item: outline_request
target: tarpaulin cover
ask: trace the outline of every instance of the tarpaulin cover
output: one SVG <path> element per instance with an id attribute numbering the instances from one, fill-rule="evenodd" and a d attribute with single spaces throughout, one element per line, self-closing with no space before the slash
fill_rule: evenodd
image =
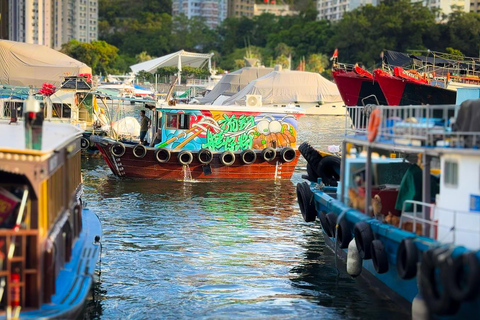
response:
<path id="1" fill-rule="evenodd" d="M 221 79 L 215 86 L 204 98 L 198 99 L 200 104 L 212 104 L 220 95 L 227 96 L 231 96 L 237 93 L 244 88 L 248 83 L 261 77 L 273 71 L 273 68 L 257 67 L 246 67 L 224 75 Z"/>
<path id="2" fill-rule="evenodd" d="M 336 85 L 319 74 L 310 72 L 287 70 L 283 71 L 274 71 L 258 79 L 251 82 L 242 90 L 225 101 L 222 105 L 246 105 L 246 95 L 262 95 L 262 104 L 291 103 L 314 102 L 327 103 L 343 101 Z"/>
<path id="3" fill-rule="evenodd" d="M 40 89 L 45 82 L 53 84 L 59 88 L 65 76 L 75 76 L 79 74 L 92 72 L 90 67 L 83 63 L 53 49 L 40 45 L 23 43 L 5 40 L 0 40 L 0 83 L 18 86 L 32 86 Z"/>

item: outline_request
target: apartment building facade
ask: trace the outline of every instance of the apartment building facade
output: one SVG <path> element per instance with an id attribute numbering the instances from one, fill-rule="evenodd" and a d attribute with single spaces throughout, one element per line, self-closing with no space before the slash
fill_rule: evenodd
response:
<path id="1" fill-rule="evenodd" d="M 44 45 L 56 49 L 60 49 L 62 44 L 74 39 L 84 42 L 90 42 L 98 39 L 98 0 L 9 0 L 8 3 L 8 39 L 15 41 Z"/>
<path id="2" fill-rule="evenodd" d="M 227 17 L 228 7 L 227 8 L 228 2 L 227 0 L 172 0 L 172 16 L 177 16 L 183 14 L 188 18 L 198 17 L 203 18 L 205 22 L 210 28 L 214 28 L 220 25 L 223 20 Z"/>

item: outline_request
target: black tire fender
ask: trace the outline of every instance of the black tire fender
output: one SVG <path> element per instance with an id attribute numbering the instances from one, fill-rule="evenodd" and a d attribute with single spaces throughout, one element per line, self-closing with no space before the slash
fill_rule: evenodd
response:
<path id="1" fill-rule="evenodd" d="M 328 214 L 327 212 L 326 218 L 332 237 L 335 237 L 335 233 L 337 218 L 337 216 L 335 212 L 329 212 Z"/>
<path id="2" fill-rule="evenodd" d="M 281 158 L 284 162 L 288 163 L 293 161 L 296 157 L 296 153 L 294 149 L 290 147 L 286 147 L 281 150 Z"/>
<path id="3" fill-rule="evenodd" d="M 369 224 L 364 221 L 360 221 L 355 224 L 354 230 L 355 240 L 360 257 L 365 260 L 371 259 L 371 243 L 374 239 L 373 233 Z"/>
<path id="4" fill-rule="evenodd" d="M 352 239 L 352 233 L 345 218 L 342 218 L 338 223 L 337 237 L 336 241 L 338 242 L 340 248 L 343 249 L 348 248 L 349 243 Z"/>
<path id="5" fill-rule="evenodd" d="M 86 138 L 82 136 L 80 142 L 80 146 L 82 150 L 85 150 L 89 148 L 90 146 L 90 141 Z"/>
<path id="6" fill-rule="evenodd" d="M 324 231 L 327 235 L 328 237 L 332 237 L 331 230 L 330 226 L 326 218 L 326 213 L 322 211 L 319 214 L 319 218 L 321 226 Z"/>
<path id="7" fill-rule="evenodd" d="M 475 252 L 466 252 L 452 259 L 448 272 L 446 274 L 446 286 L 451 297 L 458 302 L 469 301 L 477 297 L 480 285 L 480 264 L 476 256 Z"/>
<path id="8" fill-rule="evenodd" d="M 211 151 L 209 149 L 205 149 L 205 148 L 199 151 L 197 155 L 198 160 L 200 163 L 205 165 L 210 164 L 213 159 L 213 155 Z"/>
<path id="9" fill-rule="evenodd" d="M 165 148 L 159 148 L 155 153 L 155 157 L 159 163 L 166 163 L 170 160 L 171 156 L 171 151 Z"/>
<path id="10" fill-rule="evenodd" d="M 446 259 L 441 263 L 439 262 L 437 256 L 445 252 L 445 250 L 429 249 L 423 253 L 420 270 L 421 276 L 420 274 L 419 286 L 428 308 L 431 313 L 439 315 L 451 315 L 456 313 L 460 307 L 460 303 L 452 299 L 447 292 L 445 284 L 443 283 L 438 284 L 436 274 L 438 269 L 440 269 L 440 280 L 443 282 L 449 269 L 449 265 L 451 261 L 450 257 Z M 441 286 L 444 290 L 439 290 Z"/>
<path id="11" fill-rule="evenodd" d="M 141 144 L 137 144 L 132 150 L 133 155 L 137 158 L 143 158 L 147 154 L 147 150 L 145 146 Z"/>
<path id="12" fill-rule="evenodd" d="M 241 158 L 244 164 L 248 164 L 246 165 L 252 164 L 256 161 L 257 157 L 257 156 L 254 150 L 250 149 L 247 149 L 241 152 Z"/>
<path id="13" fill-rule="evenodd" d="M 262 150 L 262 158 L 267 162 L 273 161 L 276 157 L 276 150 L 270 147 L 268 147 Z"/>
<path id="14" fill-rule="evenodd" d="M 381 240 L 376 239 L 371 242 L 371 248 L 370 248 L 372 259 L 373 264 L 375 269 L 377 273 L 382 274 L 387 272 L 389 268 L 388 259 L 387 253 L 386 253 L 384 245 Z"/>
<path id="15" fill-rule="evenodd" d="M 231 151 L 224 151 L 220 156 L 220 160 L 222 164 L 226 166 L 230 166 L 234 164 L 235 160 L 235 154 Z"/>
<path id="16" fill-rule="evenodd" d="M 178 154 L 177 158 L 180 164 L 184 165 L 188 165 L 192 163 L 193 159 L 193 155 L 190 151 L 186 150 L 183 151 L 182 151 Z"/>
<path id="17" fill-rule="evenodd" d="M 406 280 L 411 279 L 415 277 L 417 273 L 417 263 L 419 260 L 419 255 L 418 250 L 414 242 L 413 238 L 403 238 L 397 250 L 396 259 L 396 264 L 397 272 L 400 278 Z"/>
<path id="18" fill-rule="evenodd" d="M 120 142 L 114 142 L 116 143 L 112 144 L 111 149 L 110 149 L 112 154 L 116 157 L 122 157 L 125 153 L 126 149 L 124 144 Z"/>
<path id="19" fill-rule="evenodd" d="M 315 206 L 314 196 L 312 191 L 311 191 L 307 182 L 297 183 L 296 193 L 297 191 L 297 198 L 302 216 L 305 222 L 312 222 L 316 220 L 317 212 Z"/>

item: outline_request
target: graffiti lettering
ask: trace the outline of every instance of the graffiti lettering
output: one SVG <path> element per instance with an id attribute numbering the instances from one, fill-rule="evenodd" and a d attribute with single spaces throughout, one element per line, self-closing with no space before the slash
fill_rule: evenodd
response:
<path id="1" fill-rule="evenodd" d="M 227 150 L 231 151 L 244 150 L 252 147 L 253 139 L 253 135 L 248 131 L 255 126 L 255 121 L 253 116 L 241 115 L 238 119 L 236 115 L 227 116 L 229 115 L 224 114 L 223 119 L 219 120 L 218 123 L 221 130 L 217 133 L 207 132 L 207 142 L 201 146 L 204 148 L 208 148 L 211 150 Z"/>

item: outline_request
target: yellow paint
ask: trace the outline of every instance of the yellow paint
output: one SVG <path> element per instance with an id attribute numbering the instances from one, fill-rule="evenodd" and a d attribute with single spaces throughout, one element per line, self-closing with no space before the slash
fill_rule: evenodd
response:
<path id="1" fill-rule="evenodd" d="M 390 158 L 396 158 L 396 154 L 394 153 L 390 153 Z"/>
<path id="2" fill-rule="evenodd" d="M 47 180 L 46 180 L 41 183 L 40 188 L 39 206 L 38 223 L 39 235 L 41 238 L 46 236 L 46 233 L 48 229 L 48 187 Z"/>

